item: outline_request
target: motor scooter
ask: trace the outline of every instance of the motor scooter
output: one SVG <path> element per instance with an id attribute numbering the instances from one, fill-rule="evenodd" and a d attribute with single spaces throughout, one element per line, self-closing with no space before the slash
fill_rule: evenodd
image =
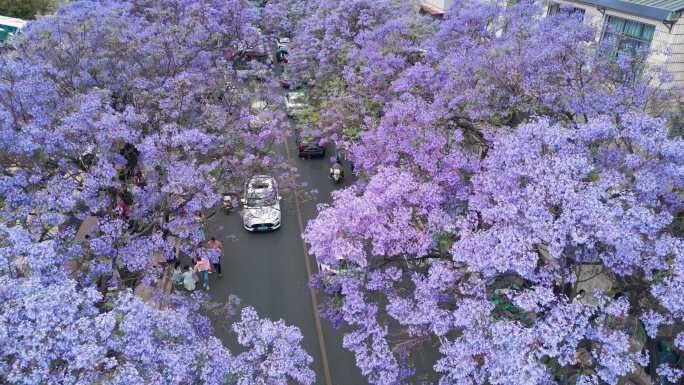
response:
<path id="1" fill-rule="evenodd" d="M 335 184 L 338 184 L 342 182 L 344 175 L 342 168 L 338 165 L 334 165 L 334 166 L 330 168 L 330 172 L 329 175 Z"/>
<path id="2" fill-rule="evenodd" d="M 222 208 L 226 215 L 230 214 L 230 213 L 234 208 L 232 196 L 228 194 L 224 194 L 222 198 Z"/>

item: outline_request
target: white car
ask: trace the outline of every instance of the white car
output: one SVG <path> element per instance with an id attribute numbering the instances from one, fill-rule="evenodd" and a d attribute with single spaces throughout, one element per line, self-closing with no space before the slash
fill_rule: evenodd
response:
<path id="1" fill-rule="evenodd" d="M 288 116 L 293 117 L 297 115 L 297 113 L 309 107 L 306 103 L 306 95 L 302 92 L 289 92 L 286 97 L 285 101 L 286 107 L 286 111 Z"/>
<path id="2" fill-rule="evenodd" d="M 248 231 L 268 231 L 278 229 L 281 225 L 281 215 L 280 202 L 281 198 L 278 194 L 276 179 L 268 175 L 257 175 L 250 178 L 245 187 L 245 193 L 244 198 L 240 201 L 243 205 L 243 210 L 242 215 L 244 228 Z"/>
<path id="3" fill-rule="evenodd" d="M 244 81 L 248 81 L 252 80 L 262 82 L 267 80 L 270 75 L 270 71 L 266 68 L 241 68 L 236 70 L 236 72 L 238 79 Z"/>
<path id="4" fill-rule="evenodd" d="M 286 50 L 291 41 L 290 38 L 286 37 L 280 37 L 277 39 L 277 43 L 278 47 L 284 47 Z"/>
<path id="5" fill-rule="evenodd" d="M 266 110 L 267 104 L 264 100 L 256 100 L 251 103 L 250 108 L 250 112 L 252 115 L 249 122 L 249 127 L 253 130 L 259 130 L 265 125 L 269 123 L 269 115 L 261 113 Z"/>

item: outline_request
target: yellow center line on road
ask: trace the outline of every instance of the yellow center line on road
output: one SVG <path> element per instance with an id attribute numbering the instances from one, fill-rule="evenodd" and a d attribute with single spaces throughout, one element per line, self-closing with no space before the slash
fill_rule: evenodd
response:
<path id="1" fill-rule="evenodd" d="M 300 238 L 303 250 L 307 275 L 307 286 L 309 290 L 310 297 L 313 307 L 313 314 L 321 355 L 325 380 L 325 385 L 333 385 L 331 377 L 324 336 L 321 324 L 321 320 L 318 311 L 318 302 L 314 288 L 308 287 L 308 281 L 312 275 L 311 261 L 306 243 Z M 300 234 L 304 234 L 304 223 L 301 211 L 301 204 L 297 187 L 294 188 L 294 198 Z M 285 148 L 288 161 L 292 161 L 289 145 L 289 143 L 286 136 L 285 141 Z"/>

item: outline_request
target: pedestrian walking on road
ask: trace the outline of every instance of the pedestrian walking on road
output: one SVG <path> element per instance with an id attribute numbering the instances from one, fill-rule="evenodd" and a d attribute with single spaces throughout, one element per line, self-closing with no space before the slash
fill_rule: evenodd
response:
<path id="1" fill-rule="evenodd" d="M 216 262 L 213 262 L 213 266 L 215 271 L 217 272 L 219 277 L 222 277 L 221 262 L 222 256 L 223 258 L 224 248 L 222 242 L 218 241 L 215 237 L 211 237 L 210 244 L 211 248 L 216 251 L 217 255 L 218 254 Z"/>
<path id="2" fill-rule="evenodd" d="M 210 261 L 204 256 L 199 258 L 195 266 L 195 270 L 198 274 L 200 279 L 206 290 L 209 290 L 209 286 L 208 277 L 209 271 L 211 268 Z"/>
<path id="3" fill-rule="evenodd" d="M 183 271 L 180 266 L 180 261 L 175 261 L 174 268 L 172 275 L 172 280 L 174 284 L 182 284 L 183 282 Z"/>
<path id="4" fill-rule="evenodd" d="M 187 291 L 192 291 L 195 289 L 195 280 L 194 275 L 192 270 L 191 270 L 189 265 L 185 265 L 184 267 L 184 271 L 182 275 L 182 279 L 183 285 Z"/>

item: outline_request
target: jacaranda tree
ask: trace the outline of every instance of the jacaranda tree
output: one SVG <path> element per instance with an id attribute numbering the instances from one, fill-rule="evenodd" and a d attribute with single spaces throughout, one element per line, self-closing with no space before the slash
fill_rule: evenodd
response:
<path id="1" fill-rule="evenodd" d="M 335 141 L 340 148 L 345 144 L 337 136 L 354 137 L 368 121 L 379 116 L 384 102 L 383 96 L 390 79 L 417 57 L 419 43 L 431 24 L 414 12 L 414 6 L 411 2 L 363 1 L 349 2 L 332 1 L 310 4 L 307 17 L 300 19 L 295 25 L 289 63 L 294 76 L 307 81 L 310 86 L 308 90 L 309 102 L 316 107 L 315 112 L 304 117 L 304 126 Z"/>
<path id="2" fill-rule="evenodd" d="M 263 30 L 271 33 L 278 37 L 292 37 L 297 30 L 300 22 L 308 15 L 311 7 L 315 7 L 318 3 L 313 2 L 309 0 L 271 0 L 266 3 L 261 14 L 262 20 L 260 25 Z"/>
<path id="3" fill-rule="evenodd" d="M 14 48 L 0 59 L 0 240 L 0 382 L 18 384 L 68 383 L 157 384 L 222 383 L 257 384 L 314 383 L 314 374 L 308 367 L 312 358 L 299 347 L 302 337 L 298 329 L 259 318 L 254 310 L 246 307 L 232 327 L 245 351 L 234 356 L 215 337 L 207 315 L 207 297 L 169 294 L 166 262 L 176 255 L 197 256 L 206 253 L 203 225 L 223 193 L 238 194 L 247 175 L 267 169 L 290 173 L 271 148 L 282 136 L 275 81 L 253 75 L 263 69 L 245 61 L 245 50 L 264 38 L 255 27 L 257 10 L 246 1 L 202 0 L 73 1 L 53 15 L 28 24 L 22 36 L 12 41 Z M 161 289 L 143 297 L 136 294 L 152 287 Z"/>
<path id="4" fill-rule="evenodd" d="M 327 131 L 343 143 L 362 178 L 353 186 L 333 194 L 333 204 L 321 207 L 318 216 L 309 223 L 304 236 L 318 262 L 326 268 L 311 281 L 327 298 L 320 311 L 336 325 L 348 325 L 343 344 L 356 355 L 357 365 L 372 384 L 435 382 L 441 384 L 613 384 L 650 366 L 650 371 L 675 384 L 683 374 L 679 368 L 654 360 L 656 341 L 666 342 L 674 351 L 684 352 L 682 297 L 684 245 L 676 216 L 682 211 L 684 141 L 668 136 L 667 123 L 659 109 L 666 92 L 658 89 L 658 69 L 645 66 L 642 53 L 620 52 L 611 41 L 595 42 L 596 32 L 568 14 L 544 17 L 538 4 L 526 2 L 455 2 L 441 22 L 417 22 L 403 40 L 417 42 L 417 55 L 399 58 L 388 36 L 402 36 L 396 20 L 365 18 L 369 38 L 363 41 L 328 26 L 316 10 L 304 21 L 291 56 L 317 83 L 319 76 L 338 73 L 338 90 L 366 90 L 355 94 L 357 105 L 379 103 L 379 109 L 344 109 L 324 103 L 320 115 L 337 116 L 338 126 Z M 431 370 L 419 370 L 411 362 L 417 350 L 437 356 Z M 323 41 L 337 41 L 338 60 L 321 60 Z M 341 19 L 354 14 L 355 4 L 341 2 L 324 7 L 337 10 Z M 604 289 L 585 293 L 585 284 L 600 275 Z M 397 10 L 405 6 L 383 1 L 384 6 Z"/>

